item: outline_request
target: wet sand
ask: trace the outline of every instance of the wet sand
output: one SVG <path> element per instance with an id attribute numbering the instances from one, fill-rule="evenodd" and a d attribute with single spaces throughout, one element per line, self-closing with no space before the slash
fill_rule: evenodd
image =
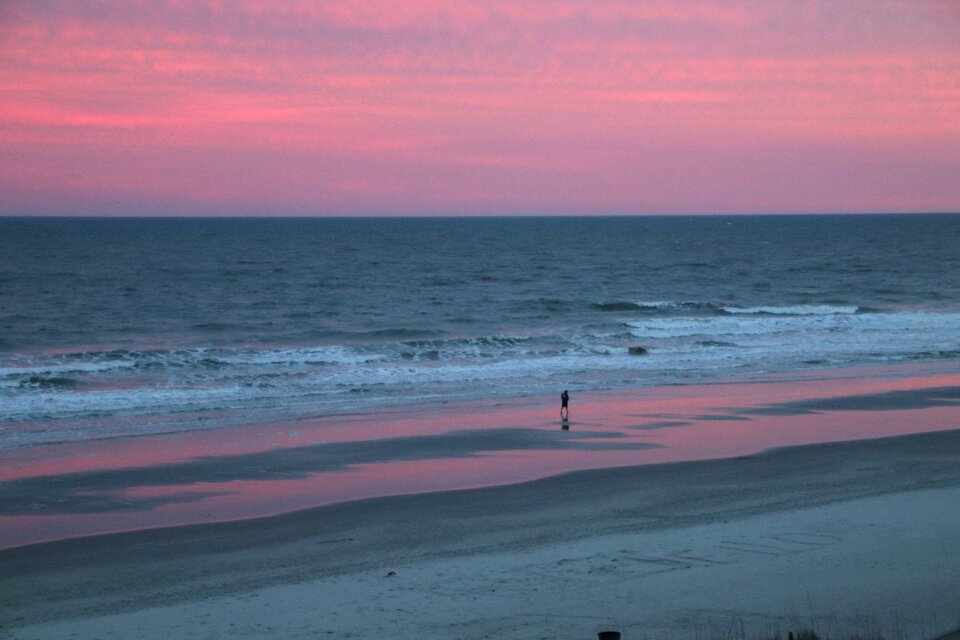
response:
<path id="1" fill-rule="evenodd" d="M 814 627 L 822 631 L 897 632 L 906 637 L 928 637 L 960 624 L 960 436 L 959 430 L 909 436 L 796 447 L 728 459 L 582 471 L 517 485 L 357 501 L 268 518 L 83 538 L 1 551 L 0 618 L 8 638 L 324 637 L 395 638 L 590 638 L 603 628 L 621 629 L 625 637 L 730 637 Z"/>
<path id="2" fill-rule="evenodd" d="M 187 418 L 183 430 L 158 435 L 73 442 L 0 452 L 0 549 L 82 536 L 263 517 L 367 498 L 514 484 L 580 470 L 736 457 L 781 447 L 956 429 L 960 398 L 960 375 L 953 364 L 819 371 L 706 384 L 574 394 L 569 423 L 558 420 L 558 397 L 410 406 L 280 424 L 206 430 Z"/>

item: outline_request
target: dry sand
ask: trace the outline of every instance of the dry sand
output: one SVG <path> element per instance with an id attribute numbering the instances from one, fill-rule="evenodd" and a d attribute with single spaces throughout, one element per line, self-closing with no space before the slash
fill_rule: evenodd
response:
<path id="1" fill-rule="evenodd" d="M 519 485 L 361 501 L 264 519 L 85 538 L 0 552 L 0 635 L 11 638 L 595 638 L 598 630 L 617 629 L 630 638 L 736 638 L 813 627 L 822 633 L 879 632 L 888 637 L 930 637 L 960 625 L 960 430 L 877 440 L 798 447 L 733 459 L 579 472 Z"/>

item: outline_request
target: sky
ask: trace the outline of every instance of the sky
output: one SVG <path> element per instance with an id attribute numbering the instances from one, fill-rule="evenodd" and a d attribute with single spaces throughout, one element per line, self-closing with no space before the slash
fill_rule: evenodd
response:
<path id="1" fill-rule="evenodd" d="M 0 0 L 0 215 L 542 215 L 960 211 L 960 2 L 953 0 L 734 0 L 665 2 L 658 0 L 316 0 L 83 0 Z"/>

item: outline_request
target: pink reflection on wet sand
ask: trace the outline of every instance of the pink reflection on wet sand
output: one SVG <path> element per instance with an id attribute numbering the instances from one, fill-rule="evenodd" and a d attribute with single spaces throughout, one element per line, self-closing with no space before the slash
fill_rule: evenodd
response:
<path id="1" fill-rule="evenodd" d="M 742 456 L 777 447 L 872 438 L 960 428 L 958 405 L 888 410 L 841 410 L 810 412 L 755 413 L 755 409 L 814 399 L 960 386 L 960 375 L 905 367 L 849 372 L 825 372 L 707 385 L 695 385 L 573 395 L 567 432 L 559 419 L 559 400 L 526 399 L 412 407 L 291 423 L 39 447 L 0 455 L 0 480 L 110 469 L 148 467 L 205 457 L 217 458 L 323 444 L 438 435 L 462 430 L 521 429 L 548 431 L 560 441 L 549 448 L 483 452 L 464 456 L 358 464 L 338 470 L 290 477 L 201 482 L 188 484 L 123 487 L 104 494 L 120 502 L 176 496 L 181 500 L 145 509 L 130 508 L 94 514 L 0 516 L 0 548 L 98 533 L 265 516 L 334 503 L 371 497 L 508 484 L 584 469 Z M 591 441 L 604 448 L 588 450 L 564 445 Z M 655 445 L 651 448 L 617 448 L 624 444 Z"/>

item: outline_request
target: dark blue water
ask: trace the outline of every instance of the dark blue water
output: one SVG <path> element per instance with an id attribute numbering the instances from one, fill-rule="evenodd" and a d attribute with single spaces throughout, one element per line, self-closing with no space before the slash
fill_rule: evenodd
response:
<path id="1" fill-rule="evenodd" d="M 263 420 L 292 419 L 404 402 L 556 393 L 558 387 L 580 390 L 701 381 L 738 374 L 930 359 L 960 359 L 960 216 L 954 215 L 746 217 L 422 219 L 0 219 L 0 447 Z"/>

